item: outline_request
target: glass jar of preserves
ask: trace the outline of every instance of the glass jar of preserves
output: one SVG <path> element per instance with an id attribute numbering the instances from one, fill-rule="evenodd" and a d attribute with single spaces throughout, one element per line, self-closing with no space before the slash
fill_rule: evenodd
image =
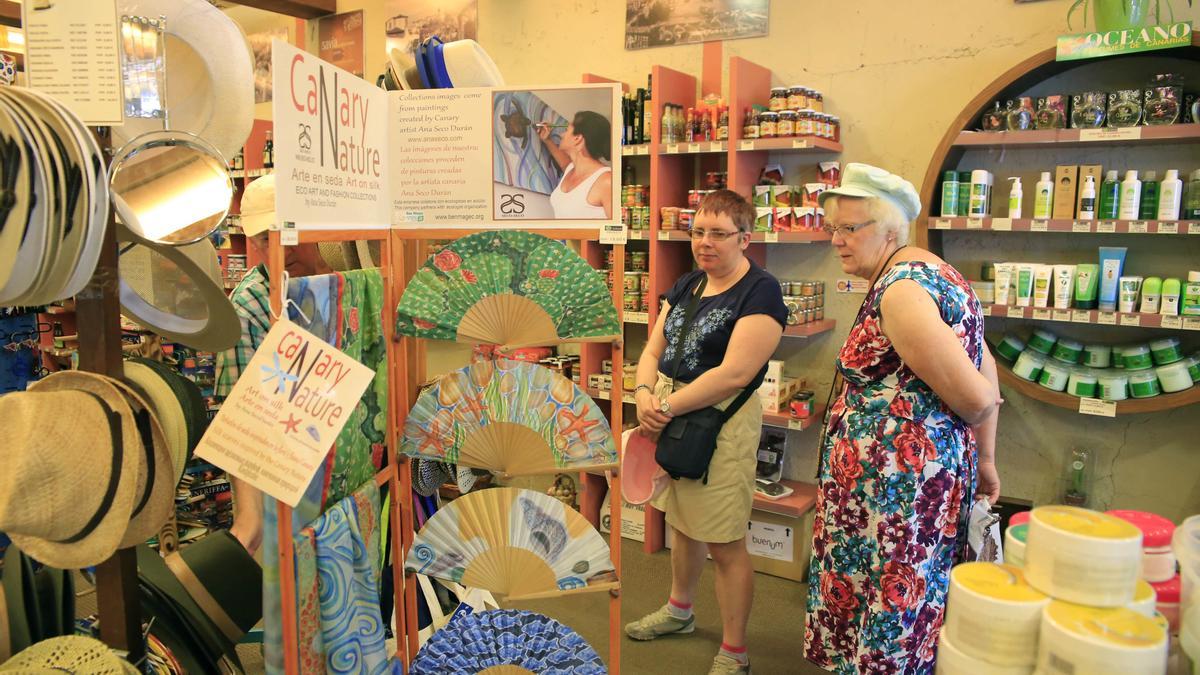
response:
<path id="1" fill-rule="evenodd" d="M 777 136 L 777 131 L 779 114 L 777 112 L 765 111 L 759 114 L 759 138 L 773 138 Z"/>
<path id="2" fill-rule="evenodd" d="M 809 95 L 809 103 L 808 107 L 817 112 L 824 112 L 823 95 L 819 92 L 814 90 L 810 90 Z"/>
<path id="3" fill-rule="evenodd" d="M 798 118 L 797 122 L 796 135 L 801 136 L 810 136 L 814 134 L 814 125 L 813 112 L 810 108 L 798 111 Z"/>
<path id="4" fill-rule="evenodd" d="M 791 86 L 788 91 L 787 108 L 797 110 L 808 107 L 807 92 L 807 88 L 800 86 Z"/>
<path id="5" fill-rule="evenodd" d="M 779 112 L 776 134 L 777 137 L 790 137 L 796 135 L 796 124 L 798 117 L 796 110 L 784 110 Z"/>
<path id="6" fill-rule="evenodd" d="M 789 91 L 787 87 L 776 87 L 771 89 L 768 107 L 771 112 L 776 112 L 787 108 L 788 98 Z"/>
<path id="7" fill-rule="evenodd" d="M 832 129 L 832 140 L 836 141 L 840 141 L 840 118 L 835 115 L 830 115 L 830 121 Z"/>

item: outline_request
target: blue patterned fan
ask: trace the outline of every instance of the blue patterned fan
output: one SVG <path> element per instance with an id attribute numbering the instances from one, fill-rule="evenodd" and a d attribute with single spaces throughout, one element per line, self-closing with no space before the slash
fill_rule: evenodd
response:
<path id="1" fill-rule="evenodd" d="M 492 610 L 455 616 L 446 627 L 436 632 L 418 653 L 410 669 L 413 675 L 442 675 L 446 673 L 476 673 L 494 668 L 496 672 L 530 672 L 545 675 L 601 675 L 608 672 L 605 665 L 594 649 L 573 630 L 549 617 L 523 610 Z"/>

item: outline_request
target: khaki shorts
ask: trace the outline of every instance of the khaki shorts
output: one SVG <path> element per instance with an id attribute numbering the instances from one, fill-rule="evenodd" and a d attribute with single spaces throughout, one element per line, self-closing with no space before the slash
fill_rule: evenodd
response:
<path id="1" fill-rule="evenodd" d="M 762 423 L 762 408 L 758 396 L 753 393 L 737 412 L 724 425 L 718 437 L 717 446 L 709 466 L 707 481 L 683 479 L 671 480 L 667 488 L 650 503 L 663 512 L 669 525 L 693 540 L 709 543 L 726 543 L 738 540 L 745 536 L 752 509 L 758 447 Z M 674 386 L 671 379 L 659 373 L 655 393 L 660 399 L 685 385 Z M 736 394 L 716 405 L 723 410 L 735 398 Z"/>

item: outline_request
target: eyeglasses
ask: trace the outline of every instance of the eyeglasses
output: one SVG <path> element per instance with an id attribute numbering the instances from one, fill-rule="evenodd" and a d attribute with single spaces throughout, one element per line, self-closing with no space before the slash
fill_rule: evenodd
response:
<path id="1" fill-rule="evenodd" d="M 825 233 L 831 236 L 839 233 L 844 236 L 856 233 L 862 229 L 874 224 L 877 221 L 871 220 L 862 223 L 854 224 L 836 225 L 825 224 L 822 228 Z"/>
<path id="2" fill-rule="evenodd" d="M 722 242 L 732 237 L 743 234 L 740 230 L 731 231 L 721 230 L 714 230 L 696 229 L 694 228 L 689 230 L 689 234 L 692 240 L 698 241 L 703 240 L 706 236 L 712 241 L 717 243 Z"/>

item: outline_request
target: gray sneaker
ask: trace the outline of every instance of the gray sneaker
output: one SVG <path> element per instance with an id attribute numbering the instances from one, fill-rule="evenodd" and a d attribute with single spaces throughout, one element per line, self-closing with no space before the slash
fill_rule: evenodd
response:
<path id="1" fill-rule="evenodd" d="M 625 632 L 632 639 L 644 641 L 652 640 L 663 635 L 692 633 L 694 629 L 694 615 L 685 620 L 681 620 L 671 615 L 667 605 L 637 621 L 629 623 L 625 626 Z"/>
<path id="2" fill-rule="evenodd" d="M 749 664 L 743 665 L 737 661 L 719 653 L 714 659 L 708 675 L 747 675 L 751 672 Z"/>

